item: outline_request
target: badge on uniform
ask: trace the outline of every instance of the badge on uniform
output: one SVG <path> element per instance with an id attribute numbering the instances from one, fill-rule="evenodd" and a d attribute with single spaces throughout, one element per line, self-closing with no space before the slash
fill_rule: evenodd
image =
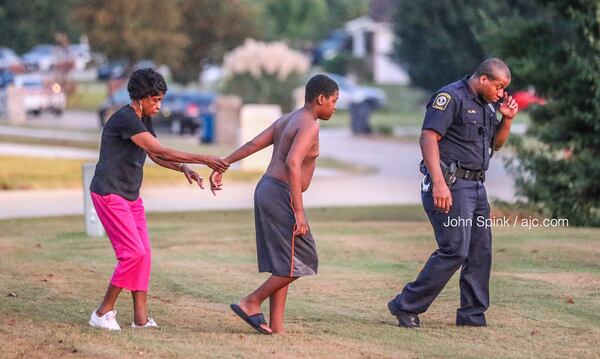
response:
<path id="1" fill-rule="evenodd" d="M 446 108 L 452 97 L 447 93 L 443 92 L 442 92 L 438 94 L 433 102 L 432 107 L 439 110 L 444 111 Z"/>

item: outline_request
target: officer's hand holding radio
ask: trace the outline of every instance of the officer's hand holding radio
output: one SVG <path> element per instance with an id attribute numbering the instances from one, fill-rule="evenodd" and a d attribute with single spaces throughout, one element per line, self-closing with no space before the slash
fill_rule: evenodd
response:
<path id="1" fill-rule="evenodd" d="M 506 92 L 504 92 L 504 95 L 502 99 L 501 104 L 498 110 L 505 118 L 513 119 L 517 114 L 518 112 L 518 105 L 515 99 Z"/>

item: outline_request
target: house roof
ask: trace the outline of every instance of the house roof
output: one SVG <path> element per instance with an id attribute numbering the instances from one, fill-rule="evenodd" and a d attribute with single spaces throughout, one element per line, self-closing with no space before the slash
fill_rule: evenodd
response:
<path id="1" fill-rule="evenodd" d="M 384 22 L 388 23 L 392 22 L 392 18 L 397 8 L 399 0 L 369 0 L 369 17 L 376 22 Z"/>

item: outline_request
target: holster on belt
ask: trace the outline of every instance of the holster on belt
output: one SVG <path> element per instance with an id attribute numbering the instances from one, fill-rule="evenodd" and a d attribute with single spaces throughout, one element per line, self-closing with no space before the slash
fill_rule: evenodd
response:
<path id="1" fill-rule="evenodd" d="M 458 163 L 454 161 L 450 162 L 450 165 L 445 165 L 444 161 L 440 160 L 440 165 L 445 182 L 448 186 L 449 188 L 456 180 L 456 175 L 458 168 Z"/>
<path id="2" fill-rule="evenodd" d="M 456 161 L 452 161 L 448 166 L 443 160 L 440 160 L 440 166 L 442 174 L 444 178 L 445 183 L 450 187 L 456 180 L 456 173 L 458 169 L 458 164 Z M 431 183 L 430 174 L 423 160 L 419 163 L 420 172 L 424 174 L 425 176 L 422 183 L 422 192 L 428 192 L 430 188 Z"/>

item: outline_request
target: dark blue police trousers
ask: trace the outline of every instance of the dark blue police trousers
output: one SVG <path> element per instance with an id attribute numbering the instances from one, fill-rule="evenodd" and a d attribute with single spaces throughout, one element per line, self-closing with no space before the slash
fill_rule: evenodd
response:
<path id="1" fill-rule="evenodd" d="M 490 217 L 490 209 L 485 188 L 482 182 L 457 178 L 451 189 L 453 204 L 449 212 L 445 214 L 434 209 L 432 191 L 421 193 L 424 208 L 433 227 L 438 248 L 430 257 L 415 281 L 408 283 L 400 294 L 393 299 L 390 306 L 393 312 L 399 310 L 406 312 L 419 314 L 426 311 L 456 271 L 460 268 L 460 307 L 457 311 L 456 325 L 486 326 L 484 313 L 489 306 L 489 281 L 491 266 L 491 228 L 485 226 L 484 221 Z"/>

